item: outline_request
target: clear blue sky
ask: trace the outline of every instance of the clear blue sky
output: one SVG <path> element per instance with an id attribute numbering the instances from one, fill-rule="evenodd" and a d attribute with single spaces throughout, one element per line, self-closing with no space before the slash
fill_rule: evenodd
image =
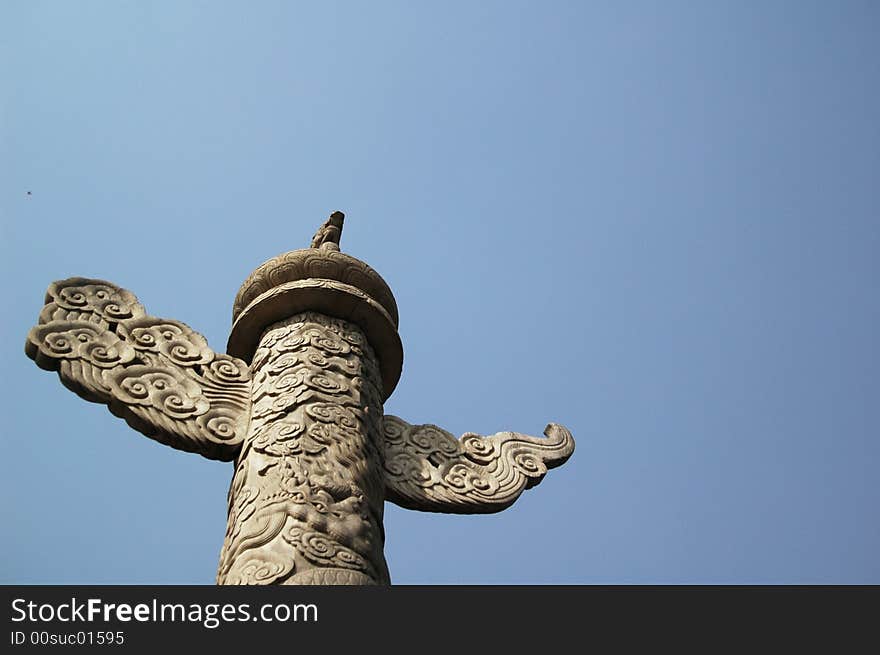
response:
<path id="1" fill-rule="evenodd" d="M 212 583 L 225 527 L 225 500 L 232 467 L 169 449 L 135 433 L 101 406 L 84 403 L 26 358 L 22 347 L 51 280 L 76 275 L 106 278 L 134 291 L 152 314 L 186 321 L 223 350 L 234 296 L 245 276 L 267 257 L 307 245 L 316 226 L 335 208 L 347 212 L 343 249 L 375 266 L 396 292 L 405 352 L 404 377 L 385 409 L 413 422 L 434 422 L 458 434 L 509 429 L 538 434 L 550 420 L 567 424 L 578 441 L 574 457 L 503 514 L 466 518 L 387 509 L 387 557 L 396 583 L 880 583 L 880 295 L 880 9 L 876 2 L 730 2 L 5 2 L 0 9 L 0 165 L 3 449 L 1 583 Z"/>

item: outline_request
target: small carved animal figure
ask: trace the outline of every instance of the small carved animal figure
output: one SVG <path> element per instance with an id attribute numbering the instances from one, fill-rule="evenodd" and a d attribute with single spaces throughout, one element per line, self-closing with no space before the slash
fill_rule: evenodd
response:
<path id="1" fill-rule="evenodd" d="M 344 213 L 335 210 L 319 228 L 312 239 L 310 248 L 320 248 L 326 250 L 340 251 L 339 245 L 344 221 Z"/>

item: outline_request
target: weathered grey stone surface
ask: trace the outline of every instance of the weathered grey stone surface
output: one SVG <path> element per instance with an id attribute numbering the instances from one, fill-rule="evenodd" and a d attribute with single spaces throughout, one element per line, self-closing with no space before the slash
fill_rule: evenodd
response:
<path id="1" fill-rule="evenodd" d="M 356 574 L 362 582 L 387 583 L 389 578 L 383 552 L 382 522 L 384 494 L 381 381 L 376 357 L 362 332 L 355 324 L 308 311 L 271 326 L 263 335 L 252 362 L 251 419 L 230 490 L 228 528 L 218 575 L 219 584 L 297 583 L 300 579 L 322 579 L 320 569 L 330 568 Z"/>
<path id="2" fill-rule="evenodd" d="M 136 430 L 172 447 L 236 464 L 229 495 L 229 519 L 217 577 L 218 584 L 388 584 L 390 578 L 384 555 L 383 506 L 385 499 L 406 508 L 432 512 L 489 513 L 509 507 L 524 490 L 538 484 L 549 469 L 565 462 L 575 449 L 571 433 L 557 423 L 548 425 L 543 439 L 506 431 L 486 437 L 467 432 L 460 440 L 435 425 L 412 425 L 396 417 L 383 415 L 383 403 L 394 390 L 402 371 L 403 351 L 397 329 L 399 312 L 389 286 L 370 266 L 338 250 L 344 214 L 334 211 L 314 236 L 311 248 L 289 252 L 265 262 L 247 278 L 235 300 L 227 354 L 214 353 L 202 336 L 178 321 L 149 316 L 132 293 L 101 280 L 72 278 L 50 284 L 38 324 L 30 331 L 24 350 L 41 368 L 57 371 L 63 384 L 87 400 L 104 404 Z"/>

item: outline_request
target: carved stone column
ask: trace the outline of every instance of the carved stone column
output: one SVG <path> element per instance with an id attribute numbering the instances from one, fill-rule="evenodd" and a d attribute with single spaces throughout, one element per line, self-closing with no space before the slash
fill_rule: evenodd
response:
<path id="1" fill-rule="evenodd" d="M 247 279 L 237 297 L 228 352 L 251 363 L 251 413 L 229 494 L 229 519 L 218 572 L 219 584 L 387 584 L 390 580 L 384 556 L 383 508 L 385 497 L 383 402 L 398 380 L 403 357 L 396 328 L 397 307 L 386 284 L 369 266 L 328 246 L 290 252 L 268 261 Z"/>
<path id="2" fill-rule="evenodd" d="M 220 584 L 388 584 L 389 578 L 383 552 L 384 454 L 382 423 L 381 381 L 377 360 L 362 331 L 352 323 L 308 311 L 272 325 L 263 334 L 252 362 L 252 414 L 248 432 L 239 455 L 229 497 L 229 521 L 218 577 Z"/>
<path id="3" fill-rule="evenodd" d="M 217 579 L 219 584 L 387 584 L 390 580 L 384 556 L 383 501 L 420 511 L 475 514 L 502 511 L 573 454 L 573 435 L 561 424 L 547 424 L 543 439 L 512 431 L 486 436 L 466 432 L 460 439 L 432 423 L 412 424 L 382 412 L 401 375 L 403 356 L 396 303 L 387 284 L 369 265 L 338 250 L 344 215 L 335 211 L 315 234 L 310 248 L 286 253 L 261 264 L 244 282 L 235 300 L 227 354 L 216 353 L 201 335 L 181 322 L 149 315 L 133 293 L 104 280 L 70 278 L 50 283 L 38 321 L 28 334 L 24 352 L 42 368 L 57 372 L 64 385 L 88 401 L 102 403 L 141 434 L 172 447 L 236 464 L 228 498 L 229 518 Z"/>

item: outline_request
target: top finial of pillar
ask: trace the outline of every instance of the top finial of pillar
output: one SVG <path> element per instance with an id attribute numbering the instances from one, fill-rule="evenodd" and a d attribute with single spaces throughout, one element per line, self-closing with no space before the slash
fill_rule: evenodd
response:
<path id="1" fill-rule="evenodd" d="M 319 227 L 312 240 L 310 248 L 327 250 L 340 251 L 339 245 L 345 216 L 343 212 L 339 211 L 334 211 L 323 224 Z"/>
<path id="2" fill-rule="evenodd" d="M 352 322 L 363 331 L 378 358 L 385 397 L 390 395 L 400 376 L 403 356 L 402 346 L 398 332 L 398 310 L 391 290 L 379 274 L 363 261 L 340 251 L 339 244 L 344 218 L 343 212 L 336 211 L 329 216 L 313 237 L 311 247 L 283 253 L 263 263 L 248 276 L 236 296 L 233 307 L 233 324 L 227 345 L 227 353 L 250 362 L 267 327 L 301 312 L 309 311 Z"/>

